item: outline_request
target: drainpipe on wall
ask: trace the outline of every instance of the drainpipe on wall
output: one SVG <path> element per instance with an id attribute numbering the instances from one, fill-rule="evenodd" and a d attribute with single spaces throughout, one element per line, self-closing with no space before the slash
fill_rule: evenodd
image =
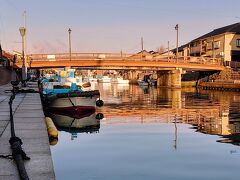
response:
<path id="1" fill-rule="evenodd" d="M 214 49 L 214 38 L 213 36 L 212 49 L 212 58 L 214 59 L 215 58 Z"/>

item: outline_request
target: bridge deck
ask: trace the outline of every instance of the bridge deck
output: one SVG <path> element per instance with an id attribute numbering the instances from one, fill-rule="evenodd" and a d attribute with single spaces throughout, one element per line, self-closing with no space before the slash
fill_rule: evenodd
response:
<path id="1" fill-rule="evenodd" d="M 60 53 L 56 54 L 33 54 L 28 56 L 27 66 L 33 68 L 63 67 L 69 66 L 74 67 L 92 68 L 99 69 L 128 69 L 157 70 L 165 68 L 181 68 L 189 70 L 201 70 L 205 71 L 210 70 L 223 70 L 224 67 L 219 59 L 208 58 L 198 57 L 180 57 L 177 59 L 173 57 L 161 56 L 154 57 L 142 56 L 138 54 L 137 55 L 110 53 L 75 53 L 71 54 L 71 58 L 68 53 Z M 17 61 L 14 65 L 15 68 L 21 68 L 22 64 L 22 61 Z"/>

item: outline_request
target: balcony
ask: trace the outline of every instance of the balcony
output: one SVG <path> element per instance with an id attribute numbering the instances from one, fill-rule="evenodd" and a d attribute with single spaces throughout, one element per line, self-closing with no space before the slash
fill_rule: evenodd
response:
<path id="1" fill-rule="evenodd" d="M 201 49 L 200 46 L 194 46 L 196 47 L 191 47 L 190 52 L 191 54 L 195 54 L 200 53 Z"/>

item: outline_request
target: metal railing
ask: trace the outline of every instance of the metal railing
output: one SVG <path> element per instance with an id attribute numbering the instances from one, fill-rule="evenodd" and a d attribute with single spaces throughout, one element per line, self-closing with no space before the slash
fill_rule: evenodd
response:
<path id="1" fill-rule="evenodd" d="M 71 61 L 92 60 L 112 60 L 112 61 L 116 60 L 129 61 L 147 61 L 162 62 L 166 62 L 186 64 L 197 64 L 216 65 L 223 66 L 224 64 L 222 60 L 223 59 L 217 58 L 202 57 L 188 56 L 178 56 L 178 59 L 176 59 L 176 56 L 172 55 L 166 56 L 168 55 L 159 55 L 157 56 L 145 54 L 138 53 L 140 54 L 113 53 L 71 53 Z M 28 63 L 39 62 L 60 61 L 70 61 L 70 57 L 69 53 L 55 53 L 51 54 L 29 54 L 27 57 L 27 61 Z M 19 63 L 23 60 L 17 59 L 16 63 Z"/>

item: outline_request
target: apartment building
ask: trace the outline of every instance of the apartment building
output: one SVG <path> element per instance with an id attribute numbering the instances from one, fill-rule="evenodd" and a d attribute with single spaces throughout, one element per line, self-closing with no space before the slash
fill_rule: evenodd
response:
<path id="1" fill-rule="evenodd" d="M 224 62 L 229 61 L 240 62 L 240 23 L 237 23 L 230 25 L 216 29 L 204 35 L 199 37 L 184 45 L 179 48 L 179 55 L 182 56 L 199 56 L 215 58 L 221 58 Z"/>

